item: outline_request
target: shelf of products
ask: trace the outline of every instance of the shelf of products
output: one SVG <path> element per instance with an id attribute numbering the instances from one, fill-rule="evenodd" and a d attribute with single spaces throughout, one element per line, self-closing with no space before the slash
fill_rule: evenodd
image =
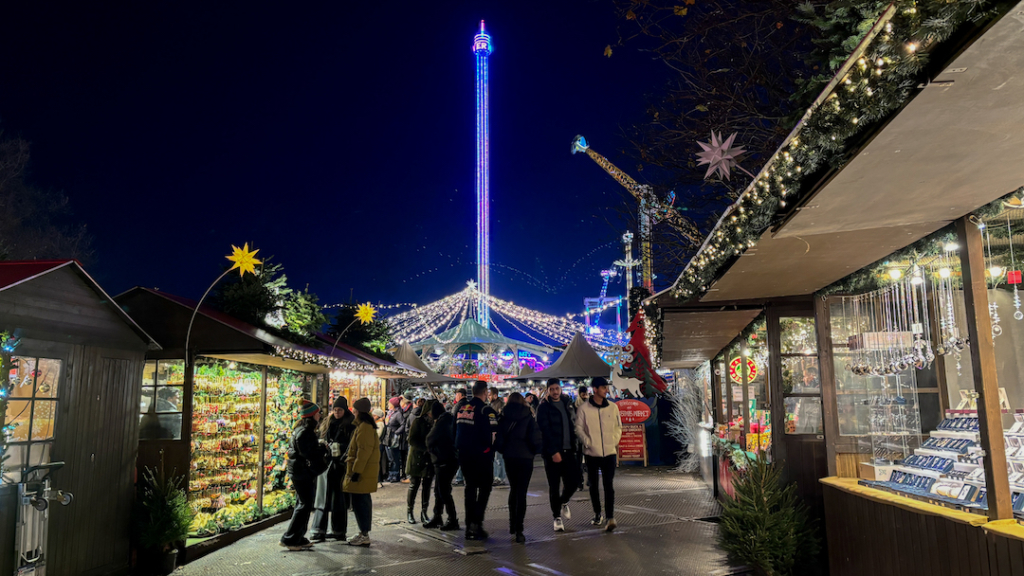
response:
<path id="1" fill-rule="evenodd" d="M 289 488 L 287 477 L 287 453 L 293 431 L 298 422 L 303 389 L 302 374 L 287 370 L 275 370 L 268 373 L 267 380 L 267 412 L 263 463 L 264 469 L 263 510 L 265 514 L 274 514 L 295 504 L 295 494 Z"/>

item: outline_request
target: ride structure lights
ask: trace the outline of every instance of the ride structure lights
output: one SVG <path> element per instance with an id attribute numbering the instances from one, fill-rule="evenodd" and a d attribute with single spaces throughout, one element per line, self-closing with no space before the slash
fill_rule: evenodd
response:
<path id="1" fill-rule="evenodd" d="M 478 322 L 485 327 L 491 326 L 487 298 L 489 294 L 489 129 L 488 102 L 488 58 L 492 52 L 491 37 L 485 33 L 484 20 L 480 20 L 480 33 L 474 36 L 473 51 L 476 56 L 476 103 L 477 137 L 476 193 L 477 207 L 477 257 L 479 297 L 476 309 Z"/>

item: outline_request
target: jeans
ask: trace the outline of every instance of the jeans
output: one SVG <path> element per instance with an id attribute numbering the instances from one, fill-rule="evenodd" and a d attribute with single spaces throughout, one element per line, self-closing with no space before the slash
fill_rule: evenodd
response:
<path id="1" fill-rule="evenodd" d="M 388 457 L 391 464 L 389 478 L 395 481 L 405 476 L 405 462 L 409 451 L 388 447 Z"/>
<path id="2" fill-rule="evenodd" d="M 524 523 L 527 505 L 527 494 L 534 467 L 534 458 L 508 458 L 505 460 L 510 488 L 508 499 L 510 533 L 524 532 Z"/>
<path id="3" fill-rule="evenodd" d="M 580 482 L 579 473 L 579 468 L 577 464 L 574 451 L 564 449 L 561 453 L 561 461 L 556 463 L 550 456 L 544 456 L 544 464 L 549 490 L 549 500 L 553 517 L 557 518 L 561 516 L 561 505 L 568 503 L 577 490 Z M 559 489 L 561 483 L 561 494 Z"/>
<path id="4" fill-rule="evenodd" d="M 350 494 L 352 508 L 356 519 L 357 524 L 361 534 L 369 534 L 371 529 L 372 511 L 372 502 L 370 494 L 357 494 Z"/>
<path id="5" fill-rule="evenodd" d="M 316 477 L 303 475 L 298 477 L 292 476 L 292 484 L 297 497 L 297 502 L 294 508 L 292 517 L 285 533 L 281 538 L 281 542 L 287 545 L 300 545 L 305 538 L 311 513 L 313 512 L 316 493 Z"/>
<path id="6" fill-rule="evenodd" d="M 465 495 L 465 504 L 467 520 L 467 527 L 482 528 L 486 508 L 493 482 L 493 457 L 491 453 L 474 456 L 460 456 L 461 467 L 466 480 Z"/>
<path id="7" fill-rule="evenodd" d="M 312 535 L 317 536 L 327 535 L 328 515 L 330 519 L 331 533 L 336 536 L 347 536 L 348 512 L 350 500 L 349 494 L 342 492 L 342 483 L 345 473 L 345 463 L 334 462 L 326 473 L 320 476 L 321 483 L 325 485 L 325 493 L 323 502 L 317 508 L 313 520 Z"/>
<path id="8" fill-rule="evenodd" d="M 502 481 L 507 481 L 506 467 L 503 455 L 499 453 L 496 453 L 494 459 L 493 474 L 495 479 Z"/>
<path id="9" fill-rule="evenodd" d="M 441 518 L 442 512 L 446 510 L 449 521 L 457 521 L 457 514 L 454 501 L 452 494 L 452 481 L 458 468 L 458 464 L 454 462 L 444 464 L 435 464 L 435 472 L 436 480 L 434 485 L 435 499 L 433 510 L 433 518 Z"/>
<path id="10" fill-rule="evenodd" d="M 609 519 L 614 518 L 614 501 L 615 497 L 613 483 L 617 460 L 617 455 L 613 454 L 605 457 L 586 456 L 590 488 L 590 494 L 595 516 L 601 513 L 600 491 L 598 485 L 598 474 L 600 470 L 603 481 L 605 496 L 605 517 Z"/>

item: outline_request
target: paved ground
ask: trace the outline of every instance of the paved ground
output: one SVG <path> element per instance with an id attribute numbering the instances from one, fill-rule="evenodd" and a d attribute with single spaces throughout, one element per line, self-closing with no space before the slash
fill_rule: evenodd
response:
<path id="1" fill-rule="evenodd" d="M 176 571 L 176 575 L 260 576 L 264 574 L 302 576 L 381 574 L 389 576 L 410 576 L 432 574 L 451 576 L 490 574 L 495 571 L 500 576 L 569 576 L 655 574 L 698 575 L 744 573 L 730 569 L 724 555 L 716 546 L 717 526 L 711 519 L 720 513 L 720 508 L 697 478 L 654 469 L 620 467 L 616 477 L 618 531 L 609 534 L 588 524 L 592 514 L 588 493 L 577 493 L 571 505 L 573 513 L 564 533 L 554 533 L 542 467 L 537 466 L 532 480 L 526 524 L 526 545 L 513 544 L 508 533 L 507 488 L 496 488 L 491 494 L 485 527 L 491 534 L 485 553 L 467 556 L 457 553 L 464 543 L 461 533 L 451 534 L 404 523 L 406 485 L 390 484 L 374 495 L 374 527 L 370 535 L 373 543 L 370 548 L 356 548 L 335 542 L 319 544 L 311 551 L 289 553 L 277 544 L 286 524 L 279 524 L 193 562 Z M 462 520 L 462 489 L 455 488 L 455 495 Z M 355 530 L 354 518 L 350 518 L 350 532 Z"/>

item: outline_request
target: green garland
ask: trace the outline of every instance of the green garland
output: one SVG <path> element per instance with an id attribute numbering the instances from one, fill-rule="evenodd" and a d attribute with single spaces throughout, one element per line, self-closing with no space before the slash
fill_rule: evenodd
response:
<path id="1" fill-rule="evenodd" d="M 926 80 L 923 73 L 928 54 L 962 25 L 987 15 L 982 9 L 987 0 L 952 0 L 948 2 L 916 2 L 912 0 L 898 0 L 893 3 L 895 13 L 828 98 L 811 111 L 793 139 L 771 159 L 756 181 L 751 183 L 735 205 L 725 214 L 720 225 L 711 232 L 705 245 L 691 260 L 672 288 L 678 297 L 689 298 L 702 295 L 734 259 L 757 243 L 761 235 L 774 221 L 779 211 L 804 192 L 804 177 L 826 166 L 839 167 L 848 162 L 848 149 L 852 138 L 863 132 L 866 127 L 884 119 L 907 102 L 914 87 Z"/>
<path id="2" fill-rule="evenodd" d="M 10 380 L 10 371 L 17 365 L 12 356 L 15 349 L 20 344 L 20 339 L 13 337 L 10 332 L 0 332 L 0 418 L 2 418 L 0 429 L 0 481 L 8 472 L 6 462 L 9 457 L 7 450 L 8 441 L 16 425 L 7 423 L 6 419 L 8 403 L 13 386 Z"/>

